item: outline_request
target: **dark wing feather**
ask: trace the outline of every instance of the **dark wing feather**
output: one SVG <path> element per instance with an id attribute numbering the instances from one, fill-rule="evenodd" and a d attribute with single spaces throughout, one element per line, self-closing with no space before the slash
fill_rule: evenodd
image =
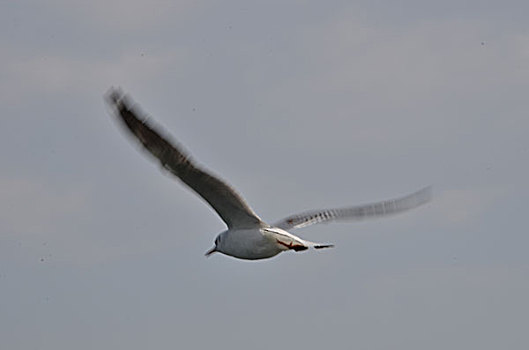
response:
<path id="1" fill-rule="evenodd" d="M 162 166 L 177 177 L 206 200 L 225 222 L 229 228 L 248 228 L 258 226 L 262 224 L 261 220 L 253 210 L 249 207 L 241 196 L 231 187 L 223 181 L 198 167 L 190 157 L 180 146 L 169 141 L 169 137 L 163 137 L 153 124 L 144 117 L 140 117 L 141 114 L 136 106 L 132 104 L 128 97 L 124 96 L 119 90 L 111 90 L 108 96 L 109 103 L 115 107 L 116 117 L 122 121 L 127 130 L 135 136 L 147 151 L 160 161 Z"/>
<path id="2" fill-rule="evenodd" d="M 314 224 L 339 220 L 358 220 L 395 214 L 409 210 L 419 206 L 431 200 L 431 187 L 427 187 L 403 197 L 379 202 L 350 207 L 332 209 L 316 210 L 309 211 L 287 217 L 272 225 L 286 230 L 305 227 Z"/>

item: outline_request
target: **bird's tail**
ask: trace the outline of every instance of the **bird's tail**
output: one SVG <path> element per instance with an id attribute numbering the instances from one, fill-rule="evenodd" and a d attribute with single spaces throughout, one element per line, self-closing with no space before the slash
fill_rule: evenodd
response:
<path id="1" fill-rule="evenodd" d="M 330 248 L 334 248 L 334 244 L 316 244 L 315 246 L 314 244 L 314 249 Z"/>
<path id="2" fill-rule="evenodd" d="M 318 249 L 329 248 L 333 248 L 334 246 L 334 244 L 324 243 L 319 243 L 307 241 L 305 241 L 306 245 L 311 248 Z"/>

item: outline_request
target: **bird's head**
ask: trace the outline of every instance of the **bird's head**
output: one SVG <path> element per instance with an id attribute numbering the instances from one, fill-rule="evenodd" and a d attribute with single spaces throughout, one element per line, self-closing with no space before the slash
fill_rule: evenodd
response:
<path id="1" fill-rule="evenodd" d="M 217 236 L 214 243 L 215 244 L 214 247 L 209 250 L 205 253 L 205 256 L 208 257 L 212 254 L 216 252 L 223 252 L 222 248 L 223 246 L 223 239 L 226 232 L 227 231 L 225 231 L 221 233 L 217 235 Z"/>

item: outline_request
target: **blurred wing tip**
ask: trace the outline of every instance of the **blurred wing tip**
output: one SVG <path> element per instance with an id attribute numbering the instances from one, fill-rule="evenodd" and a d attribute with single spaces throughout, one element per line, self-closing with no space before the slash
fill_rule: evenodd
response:
<path id="1" fill-rule="evenodd" d="M 134 104 L 132 99 L 125 93 L 121 87 L 117 87 L 111 86 L 108 90 L 104 95 L 105 99 L 110 106 L 115 108 L 119 111 L 124 107 L 129 110 L 134 108 L 135 104 Z"/>
<path id="2" fill-rule="evenodd" d="M 117 105 L 123 98 L 124 94 L 123 90 L 119 87 L 117 87 L 111 86 L 105 94 L 105 98 L 109 103 Z"/>
<path id="3" fill-rule="evenodd" d="M 414 195 L 418 195 L 420 198 L 421 199 L 421 203 L 426 203 L 432 200 L 433 198 L 433 186 L 431 185 L 429 185 L 425 187 L 416 192 Z"/>

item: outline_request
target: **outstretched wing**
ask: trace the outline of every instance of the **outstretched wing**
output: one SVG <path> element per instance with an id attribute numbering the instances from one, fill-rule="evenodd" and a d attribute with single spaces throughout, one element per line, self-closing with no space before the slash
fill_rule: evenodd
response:
<path id="1" fill-rule="evenodd" d="M 253 210 L 248 206 L 244 200 L 232 187 L 213 175 L 201 169 L 179 145 L 170 141 L 168 137 L 161 136 L 155 125 L 139 112 L 137 107 L 119 90 L 111 89 L 107 96 L 107 100 L 115 108 L 116 116 L 130 132 L 143 146 L 147 151 L 160 161 L 162 166 L 177 177 L 206 200 L 219 215 L 229 228 L 249 228 L 261 225 L 261 220 Z"/>
<path id="2" fill-rule="evenodd" d="M 431 187 L 427 187 L 406 196 L 389 200 L 373 203 L 350 207 L 309 211 L 287 217 L 272 225 L 286 230 L 301 228 L 314 224 L 339 220 L 358 220 L 395 214 L 417 207 L 431 200 Z"/>

